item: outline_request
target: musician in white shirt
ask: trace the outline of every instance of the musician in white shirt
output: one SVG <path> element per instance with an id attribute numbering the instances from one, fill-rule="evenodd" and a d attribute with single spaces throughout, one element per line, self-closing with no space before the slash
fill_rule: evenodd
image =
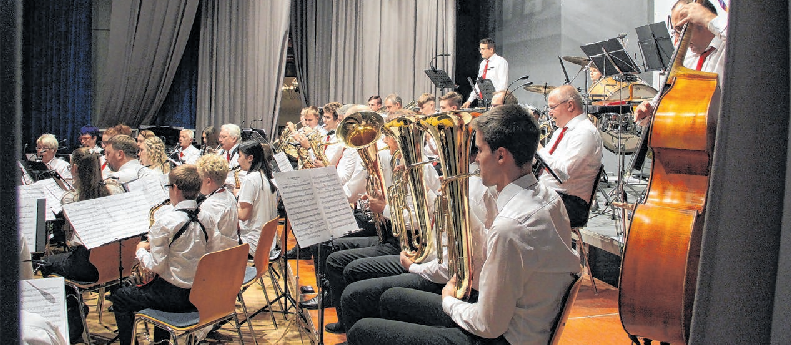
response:
<path id="1" fill-rule="evenodd" d="M 103 153 L 103 149 L 97 145 L 97 142 L 99 134 L 99 128 L 92 126 L 83 126 L 80 130 L 80 135 L 79 139 L 82 147 L 86 147 L 90 149 L 92 153 Z"/>
<path id="2" fill-rule="evenodd" d="M 159 275 L 153 281 L 141 287 L 133 286 L 120 288 L 111 296 L 121 345 L 130 345 L 133 331 L 134 313 L 145 308 L 153 308 L 168 312 L 182 312 L 194 310 L 194 305 L 190 302 L 189 297 L 199 260 L 206 253 L 208 235 L 204 227 L 198 220 L 198 206 L 195 200 L 202 185 L 197 169 L 194 165 L 181 165 L 169 173 L 168 189 L 171 203 L 174 209 L 160 216 L 149 229 L 148 242 L 142 242 L 137 246 L 136 256 L 142 267 Z M 155 340 L 161 340 L 166 333 L 158 328 L 155 332 Z"/>
<path id="3" fill-rule="evenodd" d="M 184 129 L 180 131 L 179 140 L 179 146 L 177 150 L 179 161 L 178 159 L 179 164 L 193 164 L 197 161 L 200 156 L 200 150 L 193 146 L 192 142 L 194 138 L 194 132 L 188 129 Z"/>
<path id="4" fill-rule="evenodd" d="M 484 38 L 479 43 L 479 51 L 483 59 L 480 64 L 477 76 L 482 79 L 487 79 L 491 80 L 495 92 L 506 90 L 508 79 L 508 62 L 502 57 L 496 54 L 495 49 L 495 43 L 493 39 L 489 38 Z M 477 81 L 468 99 L 462 106 L 462 108 L 469 108 L 474 100 L 480 99 L 480 91 Z"/>
<path id="5" fill-rule="evenodd" d="M 241 140 L 241 131 L 238 125 L 232 124 L 223 124 L 221 128 L 218 138 L 221 148 L 217 153 L 219 155 L 225 158 L 229 165 L 229 169 L 231 169 L 225 181 L 226 187 L 235 188 L 236 184 L 236 178 L 235 174 L 238 169 L 239 165 L 238 161 L 239 157 L 239 144 Z M 243 177 L 244 174 L 239 173 L 239 178 Z"/>
<path id="6" fill-rule="evenodd" d="M 559 195 L 538 182 L 532 174 L 531 162 L 538 144 L 539 130 L 536 122 L 521 106 L 506 105 L 496 108 L 473 121 L 476 132 L 476 145 L 479 150 L 476 160 L 479 164 L 482 183 L 497 188 L 497 214 L 487 232 L 486 238 L 487 258 L 482 267 L 478 294 L 466 302 L 455 297 L 456 277 L 452 277 L 444 288 L 441 296 L 428 292 L 399 288 L 388 289 L 380 299 L 380 308 L 385 319 L 361 319 L 349 330 L 347 337 L 349 344 L 435 344 L 545 344 L 549 341 L 551 325 L 561 308 L 560 301 L 580 269 L 578 256 L 571 248 L 571 230 L 566 212 Z"/>
<path id="7" fill-rule="evenodd" d="M 200 204 L 200 219 L 207 229 L 213 229 L 207 248 L 207 252 L 213 252 L 230 248 L 239 244 L 238 227 L 238 206 L 235 197 L 224 185 L 224 180 L 228 173 L 228 163 L 221 157 L 217 155 L 203 155 L 197 161 L 197 167 L 201 180 L 201 193 L 208 197 Z"/>
<path id="8" fill-rule="evenodd" d="M 69 163 L 59 158 L 55 157 L 59 144 L 55 136 L 51 134 L 43 134 L 36 140 L 37 151 L 37 155 L 46 166 L 50 170 L 57 172 L 63 179 L 68 180 L 72 179 Z"/>
<path id="9" fill-rule="evenodd" d="M 253 141 L 244 141 L 239 148 L 239 163 L 242 170 L 248 173 L 242 180 L 238 196 L 238 208 L 239 232 L 242 242 L 250 244 L 250 254 L 255 255 L 262 227 L 268 221 L 277 217 L 277 188 L 274 184 L 271 163 L 274 158 L 271 155 L 271 150 L 264 150 L 260 143 Z"/>
<path id="10" fill-rule="evenodd" d="M 111 171 L 110 178 L 117 179 L 119 183 L 124 184 L 149 175 L 154 175 L 154 172 L 141 164 L 138 159 L 138 152 L 139 148 L 136 141 L 129 136 L 121 134 L 113 136 L 105 146 L 105 156 L 107 165 Z"/>

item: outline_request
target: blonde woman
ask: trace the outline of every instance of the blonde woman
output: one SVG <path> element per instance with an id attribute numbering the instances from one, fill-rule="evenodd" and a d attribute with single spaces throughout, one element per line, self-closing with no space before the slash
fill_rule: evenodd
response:
<path id="1" fill-rule="evenodd" d="M 139 147 L 142 148 L 144 141 L 149 138 L 156 137 L 155 133 L 153 131 L 147 130 L 139 130 L 138 134 L 136 138 L 136 141 Z"/>
<path id="2" fill-rule="evenodd" d="M 165 145 L 159 137 L 156 136 L 145 139 L 140 147 L 139 157 L 141 164 L 159 173 L 166 175 L 170 172 L 171 166 L 165 152 Z"/>

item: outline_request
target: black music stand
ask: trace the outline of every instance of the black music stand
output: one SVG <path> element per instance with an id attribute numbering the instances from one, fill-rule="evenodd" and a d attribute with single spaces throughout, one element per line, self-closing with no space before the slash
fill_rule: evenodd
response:
<path id="1" fill-rule="evenodd" d="M 635 74 L 640 72 L 632 58 L 628 55 L 620 41 L 616 37 L 608 40 L 580 46 L 582 50 L 599 70 L 605 78 L 618 74 Z"/>
<path id="2" fill-rule="evenodd" d="M 489 79 L 483 79 L 479 77 L 477 81 L 478 88 L 482 96 L 481 100 L 483 103 L 483 107 L 488 108 L 491 104 L 493 96 L 495 92 L 495 89 L 491 80 Z"/>
<path id="3" fill-rule="evenodd" d="M 448 75 L 446 71 L 439 69 L 428 69 L 424 71 L 428 77 L 432 82 L 436 88 L 441 89 L 448 89 L 454 87 L 454 83 Z"/>
<path id="4" fill-rule="evenodd" d="M 659 71 L 666 70 L 671 60 L 674 49 L 670 36 L 666 27 L 666 22 L 660 22 L 638 27 L 635 29 L 638 36 L 638 42 L 644 61 L 644 67 L 646 71 Z"/>

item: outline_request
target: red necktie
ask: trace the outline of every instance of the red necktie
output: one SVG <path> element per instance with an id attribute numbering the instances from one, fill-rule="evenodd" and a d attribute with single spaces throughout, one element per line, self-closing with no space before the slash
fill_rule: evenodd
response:
<path id="1" fill-rule="evenodd" d="M 481 79 L 486 79 L 487 74 L 488 70 L 488 67 L 489 59 L 487 59 L 486 62 L 483 73 L 482 74 Z M 479 98 L 482 99 L 483 99 L 482 93 L 479 89 Z"/>
<path id="2" fill-rule="evenodd" d="M 550 156 L 556 149 L 559 143 L 563 138 L 564 134 L 567 129 L 568 128 L 564 126 L 561 131 L 557 139 L 554 143 L 552 147 L 550 148 L 549 152 Z"/>
<path id="3" fill-rule="evenodd" d="M 179 155 L 180 158 L 183 158 L 184 154 L 183 152 L 180 152 Z"/>
<path id="4" fill-rule="evenodd" d="M 696 70 L 700 71 L 707 57 L 713 52 L 714 48 L 712 47 L 708 47 L 700 56 L 697 63 Z"/>
<path id="5" fill-rule="evenodd" d="M 227 162 L 229 162 L 230 164 L 231 159 L 230 152 L 226 152 L 226 156 Z"/>

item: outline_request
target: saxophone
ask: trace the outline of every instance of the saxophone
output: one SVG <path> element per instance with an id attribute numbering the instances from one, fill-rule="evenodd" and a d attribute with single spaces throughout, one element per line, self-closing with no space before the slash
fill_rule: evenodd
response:
<path id="1" fill-rule="evenodd" d="M 336 134 L 339 140 L 348 148 L 356 149 L 369 176 L 367 180 L 366 190 L 369 195 L 381 193 L 383 197 L 387 200 L 387 191 L 384 184 L 385 181 L 378 157 L 377 143 L 382 134 L 383 119 L 378 113 L 372 112 L 358 112 L 345 117 L 338 127 Z M 374 213 L 373 217 L 380 242 L 384 239 L 386 224 L 385 217 L 381 214 Z"/>
<path id="2" fill-rule="evenodd" d="M 132 283 L 138 286 L 142 286 L 147 284 L 153 280 L 157 274 L 141 266 L 139 262 L 138 262 L 133 265 L 129 279 L 130 279 Z M 155 215 L 158 210 L 162 207 L 170 203 L 170 199 L 168 198 L 163 201 L 149 210 L 149 228 L 155 223 Z"/>
<path id="3" fill-rule="evenodd" d="M 393 233 L 400 241 L 402 249 L 410 260 L 417 263 L 424 262 L 432 252 L 434 245 L 434 236 L 431 224 L 432 215 L 428 206 L 427 189 L 424 177 L 422 157 L 424 130 L 418 126 L 421 117 L 415 116 L 403 116 L 392 120 L 384 125 L 384 132 L 396 140 L 405 168 L 402 172 L 396 173 L 394 168 L 394 183 L 389 189 L 388 199 L 392 212 L 391 220 L 393 225 Z M 409 209 L 406 202 L 407 194 L 411 194 L 414 211 Z"/>
<path id="4" fill-rule="evenodd" d="M 473 265 L 472 260 L 472 237 L 470 233 L 469 186 L 468 177 L 475 175 L 469 173 L 469 148 L 472 143 L 469 125 L 475 115 L 465 112 L 447 112 L 426 117 L 420 121 L 420 126 L 431 134 L 437 144 L 439 157 L 444 178 L 441 189 L 441 196 L 435 200 L 435 219 L 437 246 L 437 254 L 442 253 L 442 231 L 446 232 L 448 244 L 448 270 L 450 276 L 457 275 L 455 297 L 461 299 L 468 297 L 472 288 Z M 438 254 L 438 261 L 442 263 L 442 256 Z"/>
<path id="5" fill-rule="evenodd" d="M 237 166 L 230 170 L 233 172 L 234 178 L 234 182 L 235 186 L 234 187 L 235 189 L 239 189 L 241 184 L 240 180 L 239 175 L 241 168 L 241 167 L 237 165 Z"/>

